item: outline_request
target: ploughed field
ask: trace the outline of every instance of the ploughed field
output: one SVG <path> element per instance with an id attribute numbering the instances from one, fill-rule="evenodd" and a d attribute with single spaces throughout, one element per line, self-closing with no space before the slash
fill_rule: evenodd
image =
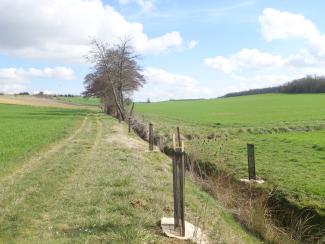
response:
<path id="1" fill-rule="evenodd" d="M 256 173 L 266 181 L 263 187 L 273 187 L 292 204 L 300 208 L 313 208 L 321 215 L 325 217 L 325 94 L 298 95 L 268 94 L 248 96 L 203 100 L 172 101 L 153 103 L 137 103 L 135 109 L 136 113 L 153 122 L 155 127 L 161 135 L 171 138 L 171 133 L 175 133 L 175 128 L 179 126 L 183 137 L 185 138 L 188 152 L 204 163 L 212 164 L 215 169 L 222 170 L 233 174 L 236 179 L 247 178 L 247 158 L 246 143 L 255 143 L 256 163 Z"/>

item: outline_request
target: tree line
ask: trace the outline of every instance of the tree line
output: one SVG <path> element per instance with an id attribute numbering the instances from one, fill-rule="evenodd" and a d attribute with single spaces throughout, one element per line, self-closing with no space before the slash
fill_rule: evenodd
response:
<path id="1" fill-rule="evenodd" d="M 254 89 L 239 92 L 229 93 L 227 94 L 223 97 L 229 97 L 260 94 L 275 93 L 286 93 L 290 94 L 309 93 L 325 93 L 325 76 L 309 75 L 305 77 L 300 79 L 297 79 L 279 86 L 269 87 L 268 88 Z"/>

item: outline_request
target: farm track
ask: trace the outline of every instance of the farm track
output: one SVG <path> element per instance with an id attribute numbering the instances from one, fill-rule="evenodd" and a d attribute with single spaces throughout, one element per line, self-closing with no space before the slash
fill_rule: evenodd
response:
<path id="1" fill-rule="evenodd" d="M 61 150 L 62 148 L 70 143 L 81 134 L 88 120 L 88 117 L 85 117 L 82 122 L 80 126 L 69 137 L 62 140 L 56 143 L 50 145 L 46 150 L 41 152 L 41 153 L 31 157 L 30 159 L 26 160 L 22 166 L 4 177 L 0 178 L 0 186 L 2 186 L 0 190 L 1 195 L 0 196 L 0 203 L 5 195 L 6 197 L 6 188 L 9 188 L 9 186 L 13 185 L 23 177 L 37 168 L 53 154 L 54 154 Z"/>
<path id="2" fill-rule="evenodd" d="M 48 238 L 51 236 L 43 236 L 51 234 L 51 223 L 56 217 L 58 215 L 65 211 L 64 209 L 65 203 L 69 199 L 65 198 L 71 193 L 75 194 L 79 194 L 78 186 L 81 182 L 81 179 L 86 176 L 84 174 L 89 171 L 92 166 L 93 161 L 96 156 L 98 152 L 100 142 L 103 136 L 103 126 L 101 121 L 97 117 L 94 122 L 93 120 L 91 126 L 93 137 L 87 144 L 87 150 L 80 158 L 73 162 L 74 166 L 69 175 L 63 179 L 60 183 L 59 187 L 57 187 L 56 192 L 52 192 L 52 197 L 49 199 L 40 199 L 44 202 L 40 202 L 42 209 L 39 213 L 26 227 L 28 227 L 23 231 L 26 233 L 32 233 L 33 236 L 42 236 L 41 240 L 42 239 Z"/>
<path id="3" fill-rule="evenodd" d="M 29 214 L 28 210 L 44 208 L 44 204 L 39 200 L 43 199 L 47 201 L 61 188 L 65 178 L 69 177 L 77 168 L 80 157 L 87 155 L 96 142 L 92 136 L 94 130 L 98 130 L 94 123 L 93 119 L 85 118 L 80 127 L 69 137 L 51 147 L 46 151 L 26 162 L 23 167 L 8 176 L 4 177 L 0 182 L 1 195 L 0 202 L 0 230 L 2 231 L 12 225 L 12 218 L 16 218 L 20 225 L 28 226 L 30 223 L 25 223 L 24 219 Z M 8 240 L 11 238 L 9 234 Z"/>

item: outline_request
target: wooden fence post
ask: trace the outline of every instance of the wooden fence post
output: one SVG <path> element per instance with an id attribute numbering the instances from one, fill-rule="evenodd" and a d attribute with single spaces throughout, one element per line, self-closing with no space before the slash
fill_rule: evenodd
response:
<path id="1" fill-rule="evenodd" d="M 183 149 L 179 147 L 174 150 L 173 159 L 173 184 L 174 206 L 174 228 L 176 229 L 180 228 L 180 234 L 181 236 L 185 236 L 185 213 L 184 194 L 185 178 L 184 155 Z"/>
<path id="2" fill-rule="evenodd" d="M 252 180 L 250 179 L 256 180 L 255 163 L 255 159 L 254 144 L 247 144 L 248 163 L 248 168 L 249 180 Z"/>
<path id="3" fill-rule="evenodd" d="M 150 121 L 149 126 L 149 151 L 153 151 L 154 138 L 153 137 L 153 125 Z"/>
<path id="4" fill-rule="evenodd" d="M 172 137 L 173 146 L 173 150 L 177 149 L 176 148 L 176 145 L 175 134 L 173 134 Z"/>
<path id="5" fill-rule="evenodd" d="M 163 137 L 159 136 L 158 141 L 158 146 L 160 151 L 163 151 Z"/>
<path id="6" fill-rule="evenodd" d="M 179 193 L 178 188 L 179 190 L 178 181 L 178 165 L 177 163 L 179 159 L 175 149 L 174 148 L 173 159 L 173 188 L 174 206 L 174 227 L 175 229 L 179 227 Z"/>
<path id="7" fill-rule="evenodd" d="M 184 152 L 184 147 L 182 147 L 181 150 L 181 158 L 179 168 L 180 166 L 180 209 L 181 227 L 181 236 L 185 237 L 185 206 L 184 197 L 185 179 L 185 171 Z M 182 142 L 181 144 L 183 144 Z"/>
<path id="8" fill-rule="evenodd" d="M 177 129 L 177 136 L 178 142 L 178 146 L 181 147 L 181 141 L 180 134 L 180 130 L 178 126 Z"/>
<path id="9" fill-rule="evenodd" d="M 128 132 L 131 133 L 131 117 L 128 117 Z"/>

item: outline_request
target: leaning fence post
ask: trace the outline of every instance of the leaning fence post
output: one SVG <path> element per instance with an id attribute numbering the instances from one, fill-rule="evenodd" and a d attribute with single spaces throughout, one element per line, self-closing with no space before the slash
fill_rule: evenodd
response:
<path id="1" fill-rule="evenodd" d="M 252 180 L 250 179 L 256 180 L 255 163 L 255 159 L 254 144 L 247 144 L 248 163 L 248 168 L 249 180 Z"/>
<path id="2" fill-rule="evenodd" d="M 180 163 L 182 163 L 178 166 L 180 166 L 180 209 L 181 227 L 181 236 L 185 236 L 185 207 L 184 196 L 185 178 L 185 171 L 184 152 L 184 145 L 182 140 L 181 145 L 181 159 Z"/>
<path id="3" fill-rule="evenodd" d="M 173 158 L 173 188 L 174 206 L 174 227 L 175 229 L 179 227 L 179 190 L 178 183 L 178 155 L 176 151 L 176 149 L 174 149 Z"/>
<path id="4" fill-rule="evenodd" d="M 184 240 L 191 240 L 194 242 L 206 243 L 207 238 L 199 227 L 185 221 L 185 166 L 186 160 L 190 160 L 184 150 L 184 141 L 182 140 L 179 147 L 175 148 L 176 146 L 175 134 L 172 134 L 173 144 L 172 158 L 173 178 L 173 188 L 174 210 L 174 218 L 170 218 L 162 217 L 161 222 L 161 226 L 164 233 L 168 236 Z M 174 224 L 174 228 L 171 228 L 172 223 Z"/>
<path id="5" fill-rule="evenodd" d="M 159 147 L 160 151 L 163 151 L 163 137 L 159 137 Z"/>
<path id="6" fill-rule="evenodd" d="M 184 156 L 184 152 L 183 148 L 179 147 L 174 150 L 173 159 L 173 184 L 174 206 L 174 228 L 177 229 L 180 227 L 180 234 L 181 236 L 185 236 L 185 222 L 184 195 L 185 177 Z"/>
<path id="7" fill-rule="evenodd" d="M 177 135 L 178 143 L 179 145 L 177 146 L 181 147 L 181 141 L 180 134 L 180 130 L 178 126 L 177 128 Z"/>
<path id="8" fill-rule="evenodd" d="M 158 147 L 160 151 L 163 151 L 163 137 L 159 136 L 158 139 Z"/>
<path id="9" fill-rule="evenodd" d="M 174 151 L 176 149 L 176 145 L 175 134 L 172 134 L 172 138 L 173 148 Z"/>
<path id="10" fill-rule="evenodd" d="M 154 142 L 153 137 L 153 125 L 150 121 L 149 126 L 149 151 L 153 151 L 153 146 Z"/>

